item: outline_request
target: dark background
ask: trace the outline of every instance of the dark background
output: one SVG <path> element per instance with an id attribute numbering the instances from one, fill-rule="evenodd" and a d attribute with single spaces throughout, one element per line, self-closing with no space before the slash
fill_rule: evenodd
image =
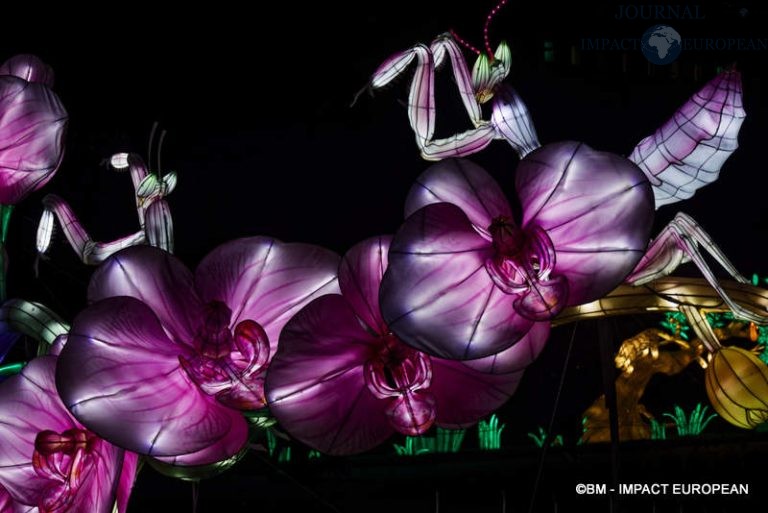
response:
<path id="1" fill-rule="evenodd" d="M 351 100 L 386 56 L 452 28 L 479 47 L 489 2 L 392 1 L 384 3 L 290 3 L 190 6 L 165 13 L 156 5 L 116 4 L 116 12 L 36 12 L 15 16 L 0 39 L 1 58 L 24 52 L 37 54 L 56 69 L 56 90 L 70 114 L 66 159 L 49 186 L 29 197 L 14 213 L 10 238 L 9 295 L 45 303 L 69 321 L 84 306 L 87 281 L 92 270 L 79 263 L 59 234 L 37 278 L 32 271 L 35 231 L 43 195 L 53 191 L 69 201 L 95 240 L 111 240 L 138 229 L 129 176 L 108 170 L 103 161 L 117 151 L 135 151 L 147 158 L 148 137 L 154 121 L 167 132 L 162 154 L 162 170 L 178 172 L 179 185 L 169 200 L 174 215 L 177 255 L 192 267 L 218 244 L 237 237 L 260 235 L 324 245 L 340 253 L 363 238 L 395 231 L 402 219 L 402 204 L 413 179 L 429 165 L 420 159 L 405 113 L 409 77 L 350 106 Z M 741 148 L 726 162 L 719 180 L 684 203 L 663 207 L 657 214 L 656 233 L 680 210 L 695 217 L 744 274 L 768 274 L 763 248 L 768 233 L 765 146 L 768 139 L 767 52 L 683 52 L 673 66 L 651 66 L 639 51 L 580 51 L 582 37 L 638 38 L 654 23 L 670 24 L 684 37 L 768 37 L 768 8 L 755 2 L 697 2 L 677 5 L 699 6 L 704 20 L 615 20 L 616 4 L 563 5 L 541 1 L 506 5 L 490 28 L 492 45 L 505 38 L 514 51 L 510 82 L 528 105 L 542 143 L 574 138 L 599 149 L 628 155 L 639 140 L 651 133 L 723 66 L 734 64 L 743 72 L 746 118 L 740 136 Z M 527 506 L 540 458 L 525 433 L 549 424 L 572 326 L 556 329 L 544 353 L 530 368 L 517 394 L 502 410 L 506 451 L 501 456 L 471 452 L 459 462 L 430 459 L 407 465 L 393 458 L 390 443 L 367 456 L 280 468 L 271 460 L 251 455 L 226 475 L 201 483 L 199 511 L 278 511 L 292 504 L 306 511 L 329 510 L 324 499 L 346 513 L 387 505 L 405 511 L 433 510 L 435 491 L 443 490 L 442 511 L 500 511 L 501 490 L 506 490 L 509 512 Z M 539 495 L 549 511 L 557 501 L 574 502 L 573 484 L 588 476 L 605 483 L 611 460 L 606 449 L 575 448 L 580 414 L 602 392 L 596 323 L 581 323 L 578 328 L 554 427 L 565 436 L 567 449 L 552 451 Z M 642 482 L 682 475 L 704 481 L 753 477 L 748 457 L 766 438 L 742 433 L 717 418 L 708 430 L 720 436 L 692 446 L 627 446 L 622 471 Z M 133 511 L 191 509 L 190 485 L 143 470 L 131 505 Z M 657 415 L 679 403 L 688 409 L 705 399 L 701 368 L 676 377 L 652 382 L 646 404 Z M 448 72 L 438 82 L 438 136 L 469 128 Z M 517 157 L 506 143 L 499 141 L 472 159 L 484 165 L 514 198 L 512 183 Z M 617 344 L 660 319 L 624 318 L 611 322 Z M 554 60 L 545 60 L 544 41 L 553 42 Z M 628 501 L 645 512 L 654 504 Z M 680 274 L 700 275 L 685 265 Z M 157 168 L 157 150 L 147 160 Z M 721 511 L 744 505 L 727 502 Z M 696 502 L 684 506 L 700 512 Z"/>

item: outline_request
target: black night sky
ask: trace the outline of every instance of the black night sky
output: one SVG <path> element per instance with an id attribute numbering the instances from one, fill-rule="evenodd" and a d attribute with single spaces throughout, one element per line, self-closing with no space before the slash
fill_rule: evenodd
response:
<path id="1" fill-rule="evenodd" d="M 69 201 L 95 240 L 111 240 L 138 229 L 130 177 L 110 171 L 103 162 L 114 152 L 133 151 L 147 158 L 148 137 L 154 121 L 167 133 L 161 155 L 163 171 L 176 170 L 180 182 L 169 200 L 174 218 L 177 255 L 191 267 L 218 244 L 237 237 L 262 235 L 323 245 L 341 253 L 363 238 L 395 231 L 402 219 L 403 203 L 412 181 L 429 165 L 420 159 L 404 112 L 409 77 L 349 105 L 379 64 L 389 55 L 452 28 L 479 47 L 482 43 L 482 25 L 492 2 L 394 1 L 344 5 L 287 3 L 192 6 L 170 12 L 127 3 L 114 13 L 96 12 L 72 22 L 57 13 L 29 13 L 0 37 L 0 60 L 18 53 L 35 53 L 56 71 L 55 89 L 70 114 L 65 160 L 54 180 L 15 209 L 10 236 L 9 296 L 43 302 L 69 321 L 83 306 L 90 269 L 80 263 L 60 235 L 34 277 L 34 236 L 44 194 L 55 192 Z M 704 20 L 618 20 L 614 4 L 564 6 L 544 0 L 525 5 L 511 0 L 490 27 L 492 45 L 507 39 L 514 53 L 510 82 L 528 105 L 542 143 L 574 138 L 602 150 L 628 155 L 636 143 L 656 129 L 721 67 L 734 64 L 742 71 L 746 117 L 739 140 L 741 146 L 726 163 L 719 180 L 684 203 L 663 207 L 657 214 L 656 233 L 680 210 L 694 216 L 743 273 L 768 275 L 764 246 L 768 236 L 768 168 L 763 158 L 768 135 L 768 51 L 684 51 L 673 66 L 651 66 L 639 51 L 583 50 L 583 40 L 597 38 L 638 38 L 654 23 L 671 24 L 683 37 L 768 39 L 768 7 L 756 2 L 696 2 Z M 434 510 L 434 493 L 464 479 L 455 475 L 442 478 L 429 466 L 411 481 L 392 478 L 405 465 L 390 460 L 374 473 L 366 459 L 334 461 L 318 472 L 304 468 L 280 469 L 264 460 L 249 457 L 229 474 L 200 484 L 199 511 L 279 511 L 284 502 L 313 511 L 364 511 L 363 498 L 384 494 L 390 502 L 403 486 L 418 500 L 403 502 L 401 512 Z M 503 410 L 511 446 L 530 444 L 525 433 L 549 422 L 571 327 L 556 330 L 543 355 L 531 368 L 517 394 Z M 573 446 L 581 412 L 602 392 L 595 325 L 579 326 L 556 424 Z M 145 467 L 128 511 L 192 511 L 190 484 L 166 478 Z M 438 81 L 438 136 L 470 128 L 447 70 Z M 677 402 L 691 406 L 705 398 L 700 373 L 658 384 L 653 397 L 663 412 Z M 513 177 L 518 158 L 506 143 L 499 141 L 472 159 L 484 165 L 514 198 Z M 470 474 L 485 465 L 504 465 L 505 478 L 515 480 L 514 467 L 531 479 L 539 457 L 528 450 L 518 467 L 497 457 L 475 458 Z M 556 495 L 573 500 L 571 470 L 566 464 L 545 471 Z M 618 319 L 616 343 L 659 319 Z M 573 465 L 610 465 L 606 447 L 602 460 L 577 460 Z M 461 511 L 497 511 L 478 499 Z M 509 499 L 508 511 L 521 511 L 528 498 Z M 545 41 L 553 43 L 554 59 L 544 59 Z M 697 269 L 685 265 L 679 273 L 698 277 Z M 713 429 L 734 433 L 723 421 Z M 348 478 L 353 492 L 338 484 Z M 158 166 L 155 149 L 149 165 Z M 607 501 L 593 503 L 607 511 Z"/>

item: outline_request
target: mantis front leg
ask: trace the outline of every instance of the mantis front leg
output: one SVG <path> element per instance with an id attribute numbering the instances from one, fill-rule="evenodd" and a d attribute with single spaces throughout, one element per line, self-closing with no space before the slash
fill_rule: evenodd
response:
<path id="1" fill-rule="evenodd" d="M 37 239 L 38 254 L 45 255 L 51 244 L 55 221 L 58 221 L 67 240 L 82 262 L 88 265 L 98 265 L 114 253 L 130 246 L 148 243 L 170 252 L 173 252 L 173 225 L 170 210 L 165 197 L 175 188 L 176 174 L 170 173 L 161 178 L 149 172 L 140 157 L 134 154 L 119 154 L 112 158 L 113 167 L 119 171 L 125 168 L 129 169 L 134 187 L 140 229 L 134 233 L 109 242 L 94 241 L 67 202 L 58 196 L 49 193 L 43 200 L 44 210 L 38 226 Z"/>
<path id="2" fill-rule="evenodd" d="M 691 261 L 698 267 L 707 281 L 737 317 L 760 324 L 768 324 L 768 311 L 759 314 L 744 308 L 730 298 L 710 268 L 703 256 L 701 249 L 706 250 L 733 278 L 742 283 L 748 283 L 747 279 L 741 275 L 716 244 L 694 219 L 684 213 L 679 213 L 651 244 L 635 269 L 625 281 L 631 285 L 641 285 L 670 274 L 681 264 Z"/>
<path id="3" fill-rule="evenodd" d="M 506 139 L 522 157 L 539 146 L 538 140 L 526 106 L 513 90 L 502 86 L 499 82 L 508 74 L 511 58 L 508 47 L 502 44 L 497 51 L 492 62 L 483 54 L 471 74 L 460 48 L 449 35 L 442 35 L 435 39 L 429 47 L 420 44 L 392 56 L 379 67 L 372 77 L 371 85 L 374 89 L 384 87 L 407 69 L 411 63 L 416 62 L 416 70 L 411 83 L 408 101 L 408 118 L 422 156 L 426 160 L 436 161 L 451 157 L 462 157 L 481 151 L 495 139 Z M 450 61 L 463 106 L 474 128 L 444 138 L 434 139 L 436 118 L 435 95 L 435 74 L 446 58 Z M 491 121 L 482 119 L 481 104 L 495 96 Z"/>

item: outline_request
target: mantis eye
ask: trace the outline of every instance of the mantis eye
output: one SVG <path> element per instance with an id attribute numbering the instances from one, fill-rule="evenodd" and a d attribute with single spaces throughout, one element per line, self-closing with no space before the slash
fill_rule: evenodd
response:
<path id="1" fill-rule="evenodd" d="M 494 55 L 490 58 L 484 53 L 479 54 L 472 71 L 472 80 L 476 98 L 478 102 L 482 104 L 492 99 L 497 87 L 508 76 L 511 66 L 511 52 L 509 46 L 503 41 L 497 49 Z"/>
<path id="2" fill-rule="evenodd" d="M 498 63 L 505 71 L 504 78 L 508 74 L 511 68 L 512 58 L 511 51 L 509 45 L 504 41 L 502 41 L 497 48 L 494 54 L 494 63 Z"/>

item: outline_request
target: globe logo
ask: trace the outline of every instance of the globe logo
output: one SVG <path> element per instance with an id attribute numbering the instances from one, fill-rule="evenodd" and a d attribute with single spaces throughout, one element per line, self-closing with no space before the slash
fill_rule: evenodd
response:
<path id="1" fill-rule="evenodd" d="M 670 26 L 662 25 L 655 25 L 646 31 L 641 38 L 641 47 L 643 55 L 653 64 L 662 65 L 666 65 L 671 63 L 679 56 L 682 47 L 680 34 Z"/>

